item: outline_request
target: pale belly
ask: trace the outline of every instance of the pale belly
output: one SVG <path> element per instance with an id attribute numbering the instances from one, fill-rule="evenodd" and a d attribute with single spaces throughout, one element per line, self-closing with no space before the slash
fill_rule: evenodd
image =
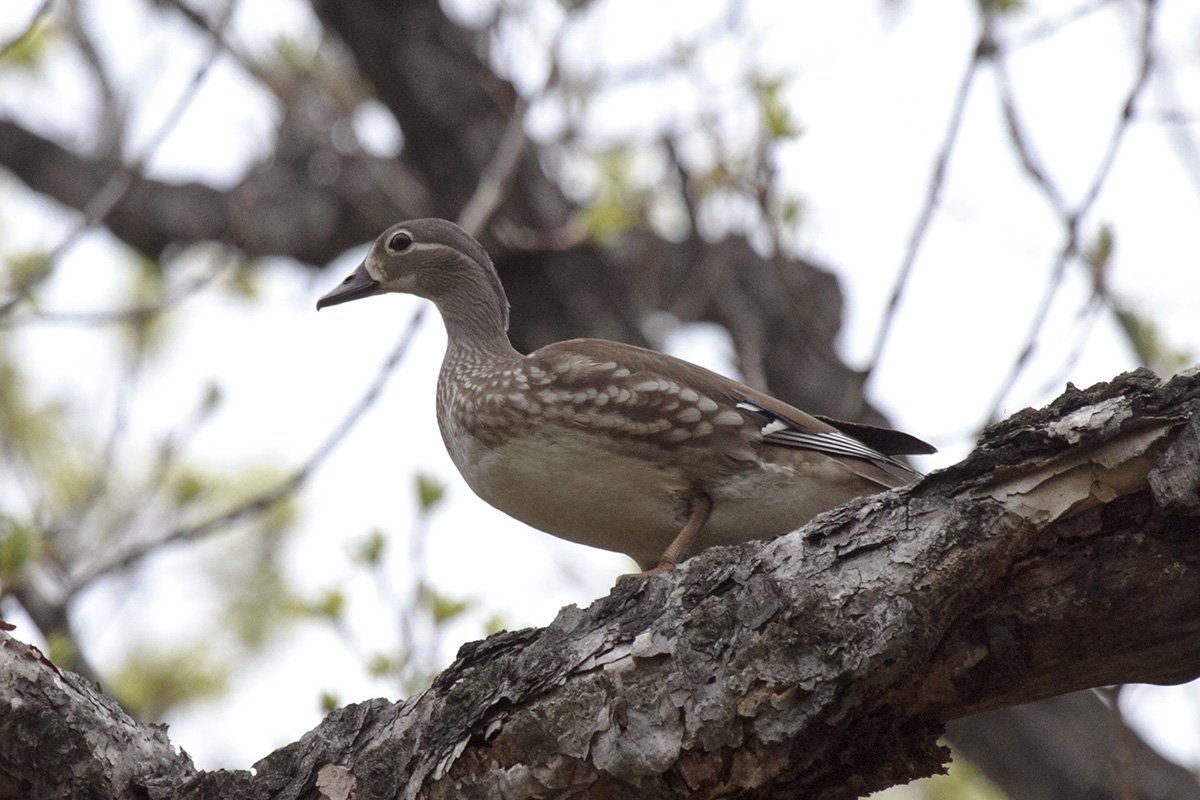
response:
<path id="1" fill-rule="evenodd" d="M 566 436 L 552 444 L 520 438 L 490 450 L 469 437 L 461 437 L 452 457 L 469 486 L 485 501 L 528 525 L 566 540 L 627 554 L 644 567 L 656 564 L 687 518 L 689 496 L 698 489 L 711 498 L 713 509 L 693 549 L 769 537 L 795 529 L 813 516 L 867 490 L 873 487 L 848 485 L 845 492 L 830 494 L 828 486 L 846 482 L 847 473 L 827 458 L 803 466 L 749 464 L 698 485 L 695 477 L 667 458 L 645 459 L 596 447 L 590 436 Z M 824 491 L 813 491 L 814 482 L 825 487 Z"/>

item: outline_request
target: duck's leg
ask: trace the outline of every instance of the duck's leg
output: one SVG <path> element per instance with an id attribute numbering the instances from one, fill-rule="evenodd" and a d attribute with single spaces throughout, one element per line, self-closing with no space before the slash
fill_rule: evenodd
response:
<path id="1" fill-rule="evenodd" d="M 689 499 L 689 513 L 685 524 L 663 553 L 657 566 L 647 570 L 644 574 L 651 575 L 669 571 L 687 554 L 711 513 L 712 503 L 708 496 L 700 492 L 696 492 Z"/>

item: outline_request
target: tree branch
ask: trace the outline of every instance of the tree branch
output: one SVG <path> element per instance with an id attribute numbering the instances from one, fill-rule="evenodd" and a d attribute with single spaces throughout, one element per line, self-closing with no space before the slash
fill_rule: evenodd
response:
<path id="1" fill-rule="evenodd" d="M 463 647 L 456 662 L 423 694 L 400 704 L 377 700 L 340 709 L 307 735 L 256 764 L 254 772 L 195 773 L 178 788 L 180 797 L 308 797 L 319 778 L 356 785 L 359 797 L 777 797 L 845 798 L 938 771 L 947 755 L 935 742 L 947 720 L 1098 685 L 1125 682 L 1175 683 L 1200 675 L 1200 467 L 1200 370 L 1163 384 L 1143 370 L 1082 392 L 1072 387 L 1047 409 L 1024 411 L 988 430 L 970 458 L 911 487 L 847 504 L 780 539 L 706 551 L 665 576 L 623 578 L 609 595 L 583 610 L 568 606 L 548 628 L 505 633 Z M 88 726 L 55 707 L 34 707 L 38 684 L 68 681 L 45 662 L 31 672 L 20 645 L 4 646 L 1 690 L 0 742 L 15 741 L 10 729 L 40 723 L 82 736 Z M 82 748 L 45 778 L 45 751 L 4 749 L 0 769 L 33 785 L 31 797 L 54 797 L 97 756 Z M 124 775 L 149 773 L 117 759 Z"/>
<path id="2" fill-rule="evenodd" d="M 1004 708 L 949 723 L 946 734 L 956 753 L 961 753 L 1004 789 L 1007 796 L 1024 800 L 1128 800 L 1133 797 L 1160 800 L 1194 800 L 1200 792 L 1196 776 L 1184 767 L 1168 762 L 1125 727 L 1113 709 L 1107 706 L 1094 691 L 1082 691 L 1022 706 Z"/>
<path id="3" fill-rule="evenodd" d="M 105 223 L 112 233 L 150 258 L 156 258 L 171 244 L 213 240 L 236 247 L 249 256 L 288 255 L 311 264 L 323 265 L 351 247 L 368 241 L 397 219 L 418 214 L 418 207 L 398 208 L 371 188 L 381 172 L 416 200 L 426 195 L 420 186 L 405 177 L 393 161 L 361 156 L 338 158 L 335 187 L 316 186 L 295 159 L 270 159 L 230 190 L 220 190 L 198 182 L 176 183 L 137 177 L 106 215 Z M 82 211 L 122 165 L 110 158 L 81 156 L 11 120 L 0 119 L 0 163 L 35 191 Z M 368 200 L 377 206 L 374 215 L 361 213 Z"/>

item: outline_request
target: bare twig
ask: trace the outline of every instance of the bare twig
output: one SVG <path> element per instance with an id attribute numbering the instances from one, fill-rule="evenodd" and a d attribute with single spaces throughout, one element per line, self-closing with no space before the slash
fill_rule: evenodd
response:
<path id="1" fill-rule="evenodd" d="M 998 54 L 990 60 L 996 79 L 998 97 L 1010 144 L 1023 170 L 1044 196 L 1056 216 L 1064 219 L 1070 215 L 1067 202 L 1033 150 L 1032 140 L 1018 110 L 1010 73 L 1007 67 L 1007 57 L 1003 54 Z"/>
<path id="2" fill-rule="evenodd" d="M 46 256 L 39 272 L 8 299 L 0 302 L 0 317 L 9 313 L 42 282 L 49 277 L 55 262 L 76 243 L 82 234 L 105 219 L 130 191 L 143 170 L 146 163 L 151 159 L 168 135 L 174 130 L 216 61 L 220 48 L 214 37 L 207 56 L 194 72 L 184 91 L 180 94 L 157 129 L 131 161 L 117 169 L 84 207 L 83 215 L 60 242 Z M 235 3 L 231 2 L 226 7 L 219 26 L 224 28 L 232 17 Z"/>
<path id="3" fill-rule="evenodd" d="M 86 327 L 110 325 L 125 322 L 139 322 L 168 311 L 212 284 L 224 271 L 219 268 L 195 278 L 156 301 L 108 310 L 81 311 L 31 309 L 28 314 L 0 317 L 0 329 L 35 323 L 73 325 Z"/>
<path id="4" fill-rule="evenodd" d="M 1165 126 L 1168 137 L 1172 144 L 1196 194 L 1200 198 L 1200 147 L 1191 133 L 1191 126 L 1197 122 L 1195 115 L 1176 112 L 1167 112 L 1158 115 L 1154 120 Z M 1169 108 L 1184 108 L 1184 103 L 1173 70 L 1165 69 L 1159 72 L 1154 85 L 1161 99 Z M 1146 120 L 1146 116 L 1139 114 L 1139 119 Z"/>
<path id="5" fill-rule="evenodd" d="M 1136 102 L 1146 88 L 1154 66 L 1154 26 L 1158 0 L 1144 0 L 1145 8 L 1139 40 L 1139 68 L 1122 104 L 1120 115 L 1110 134 L 1106 148 L 1080 201 L 1074 208 L 1068 208 L 1058 190 L 1041 169 L 1037 169 L 1013 109 L 1005 108 L 1006 118 L 1011 110 L 1014 114 L 1009 123 L 1010 137 L 1027 173 L 1059 213 L 1064 233 L 1064 242 L 1052 265 L 1049 278 L 1017 356 L 1004 380 L 1000 383 L 986 418 L 989 423 L 998 419 L 1004 400 L 1028 365 L 1034 352 L 1068 265 L 1080 254 L 1081 223 L 1094 204 L 1110 172 L 1130 124 L 1133 120 Z M 1004 87 L 1007 82 L 1001 56 L 996 62 L 1000 86 Z"/>
<path id="6" fill-rule="evenodd" d="M 99 118 L 95 127 L 97 131 L 95 152 L 101 155 L 119 158 L 125 141 L 126 128 L 125 109 L 116 92 L 107 67 L 82 18 L 80 0 L 68 0 L 63 4 L 65 20 L 80 56 L 87 66 L 99 94 Z"/>
<path id="7" fill-rule="evenodd" d="M 507 194 L 510 184 L 528 140 L 524 127 L 524 105 L 518 104 L 509 119 L 495 153 L 481 176 L 474 192 L 459 215 L 458 225 L 473 236 L 479 236 Z"/>
<path id="8" fill-rule="evenodd" d="M 1077 311 L 1072 340 L 1062 360 L 1061 364 L 1051 377 L 1042 383 L 1038 390 L 1039 394 L 1046 395 L 1060 390 L 1074 372 L 1082 356 L 1089 338 L 1104 305 L 1100 295 L 1094 294 L 1090 300 Z M 964 432 L 964 436 L 974 435 L 975 431 Z"/>
<path id="9" fill-rule="evenodd" d="M 303 485 L 353 429 L 365 413 L 375 404 L 392 372 L 404 357 L 424 317 L 425 307 L 421 306 L 413 314 L 393 349 L 381 365 L 375 378 L 363 395 L 306 461 L 284 480 L 267 490 L 199 523 L 179 526 L 157 539 L 132 546 L 113 558 L 96 565 L 77 576 L 67 592 L 69 598 L 101 576 L 128 568 L 165 545 L 176 542 L 194 540 L 224 530 L 239 522 L 259 516 Z"/>
<path id="10" fill-rule="evenodd" d="M 264 71 L 251 56 L 230 40 L 227 28 L 223 18 L 216 23 L 210 22 L 204 15 L 181 0 L 165 0 L 166 4 L 176 9 L 187 22 L 209 37 L 223 52 L 229 56 L 251 76 L 261 81 L 267 89 L 273 91 L 281 100 L 285 99 L 278 90 L 278 86 L 268 79 Z"/>
<path id="11" fill-rule="evenodd" d="M 208 20 L 203 14 L 182 0 L 162 0 L 176 9 L 187 22 L 206 35 L 213 37 L 223 51 L 264 89 L 274 95 L 285 109 L 294 109 L 304 103 L 319 103 L 331 108 L 330 113 L 340 116 L 349 116 L 354 99 L 359 99 L 357 77 L 337 74 L 327 68 L 314 71 L 295 70 L 285 74 L 273 70 L 236 42 L 224 30 Z M 339 169 L 340 173 L 357 175 L 370 184 L 369 191 L 348 191 L 344 181 L 337 181 L 330 188 L 345 202 L 356 209 L 367 219 L 378 217 L 381 212 L 378 200 L 382 196 L 397 208 L 425 208 L 433 204 L 423 186 L 407 176 L 394 160 L 380 158 L 346 142 L 340 141 L 327 149 L 327 154 L 362 162 L 362 168 L 357 170 Z M 328 136 L 328 131 L 313 127 L 310 122 L 307 133 Z M 394 219 L 385 219 L 380 225 L 392 223 Z M 314 80 L 314 74 L 320 74 L 320 80 Z"/>
<path id="12" fill-rule="evenodd" d="M 1014 39 L 1006 44 L 1006 50 L 1010 52 L 1048 38 L 1074 23 L 1101 10 L 1115 1 L 1113 0 L 1087 0 L 1074 8 L 1070 9 L 1059 15 L 1045 20 L 1026 32 L 1018 39 Z"/>
<path id="13" fill-rule="evenodd" d="M 931 172 L 924 203 L 912 231 L 899 269 L 864 372 L 864 383 L 869 380 L 879 362 L 887 342 L 918 254 L 925 240 L 934 215 L 940 206 L 941 196 L 945 183 L 947 166 L 958 138 L 965 109 L 975 77 L 982 61 L 989 56 L 993 48 L 990 32 L 985 28 L 978 41 L 971 59 L 961 77 L 951 109 L 945 133 Z"/>

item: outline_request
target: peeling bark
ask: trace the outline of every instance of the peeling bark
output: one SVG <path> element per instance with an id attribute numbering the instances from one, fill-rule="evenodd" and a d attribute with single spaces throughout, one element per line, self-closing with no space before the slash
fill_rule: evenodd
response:
<path id="1" fill-rule="evenodd" d="M 1103 684 L 1126 682 L 1174 683 L 1200 675 L 1200 527 L 1194 502 L 1200 371 L 1164 383 L 1142 370 L 1082 392 L 1072 388 L 1046 409 L 1024 411 L 988 430 L 971 457 L 912 486 L 848 504 L 777 540 L 706 550 L 667 575 L 621 578 L 610 594 L 582 610 L 568 606 L 548 628 L 503 633 L 463 647 L 456 662 L 424 693 L 401 704 L 377 699 L 335 711 L 317 729 L 255 764 L 255 772 L 195 773 L 144 725 L 130 729 L 153 744 L 147 751 L 131 733 L 115 741 L 94 725 L 94 716 L 120 718 L 114 706 L 9 640 L 4 648 L 0 768 L 13 781 L 27 781 L 32 797 L 61 796 L 80 774 L 107 776 L 94 797 L 133 797 L 162 764 L 177 797 L 311 797 L 318 781 L 361 798 L 642 797 L 846 798 L 941 770 L 947 754 L 936 742 L 947 720 Z M 50 716 L 56 736 L 83 743 L 49 765 L 23 732 Z M 79 693 L 73 704 L 42 703 L 38 698 L 64 686 Z M 73 715 L 74 704 L 99 711 L 90 719 Z"/>

